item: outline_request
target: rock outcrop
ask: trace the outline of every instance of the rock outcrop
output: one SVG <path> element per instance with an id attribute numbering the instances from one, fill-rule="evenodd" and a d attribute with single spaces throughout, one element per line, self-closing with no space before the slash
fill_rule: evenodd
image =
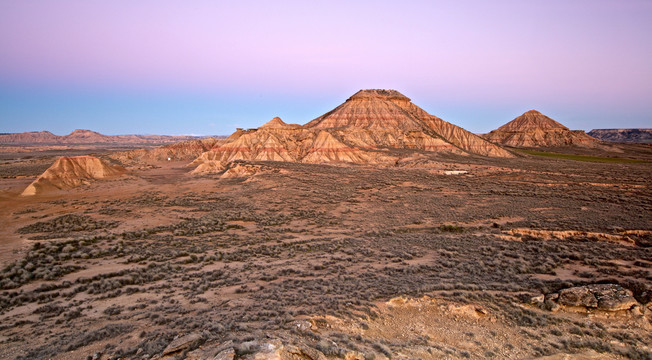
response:
<path id="1" fill-rule="evenodd" d="M 615 284 L 594 284 L 586 286 L 574 287 L 561 290 L 559 293 L 558 303 L 567 306 L 579 306 L 589 308 L 594 308 L 606 311 L 611 311 L 628 310 L 634 305 L 638 304 L 630 290 L 626 289 L 619 285 Z"/>
<path id="2" fill-rule="evenodd" d="M 280 161 L 314 163 L 381 163 L 396 164 L 397 158 L 386 153 L 389 148 L 410 149 L 468 155 L 472 154 L 495 157 L 513 157 L 510 152 L 463 129 L 433 116 L 411 103 L 410 99 L 394 90 L 362 90 L 349 98 L 344 104 L 304 125 L 287 124 L 277 117 L 256 129 L 236 131 L 223 142 L 200 155 L 190 165 L 196 167 L 194 173 L 223 171 L 230 162 L 241 160 L 250 161 Z"/>
<path id="3" fill-rule="evenodd" d="M 630 309 L 638 304 L 631 291 L 617 284 L 592 284 L 590 285 L 574 287 L 563 289 L 556 293 L 547 295 L 545 299 L 549 307 L 556 308 L 560 305 L 572 307 L 579 307 L 587 309 L 595 309 L 605 311 L 617 311 Z"/>
<path id="4" fill-rule="evenodd" d="M 22 192 L 22 195 L 28 196 L 55 190 L 72 188 L 87 183 L 92 180 L 113 178 L 121 176 L 126 173 L 125 169 L 119 166 L 111 165 L 96 157 L 90 156 L 79 156 L 75 157 L 62 157 L 56 160 L 54 164 L 43 173 Z"/>
<path id="5" fill-rule="evenodd" d="M 587 134 L 602 141 L 626 143 L 637 143 L 652 144 L 652 129 L 593 129 Z"/>
<path id="6" fill-rule="evenodd" d="M 594 147 L 599 145 L 599 141 L 580 130 L 570 130 L 565 126 L 554 120 L 548 117 L 536 110 L 530 110 L 499 128 L 484 135 L 484 138 L 494 143 L 516 147 L 528 147 L 532 148 L 545 147 L 556 147 L 571 146 Z"/>

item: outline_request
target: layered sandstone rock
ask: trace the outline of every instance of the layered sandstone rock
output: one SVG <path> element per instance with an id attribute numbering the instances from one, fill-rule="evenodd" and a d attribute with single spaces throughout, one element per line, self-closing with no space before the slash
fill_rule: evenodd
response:
<path id="1" fill-rule="evenodd" d="M 329 132 L 323 131 L 312 131 L 300 128 L 262 127 L 256 130 L 240 131 L 230 136 L 227 142 L 202 154 L 189 165 L 196 167 L 193 173 L 207 173 L 225 170 L 231 162 L 243 160 L 248 161 L 278 161 L 316 163 L 366 163 L 379 157 L 368 153 L 361 149 L 345 145 Z"/>
<path id="2" fill-rule="evenodd" d="M 362 90 L 349 98 L 344 104 L 308 123 L 304 127 L 338 131 L 345 141 L 361 146 L 371 147 L 412 148 L 441 152 L 468 153 L 494 157 L 513 157 L 511 153 L 500 147 L 490 143 L 478 136 L 459 127 L 430 114 L 411 102 L 411 100 L 395 90 Z"/>
<path id="3" fill-rule="evenodd" d="M 225 139 L 211 138 L 206 139 L 183 141 L 150 149 L 140 149 L 117 152 L 110 155 L 111 158 L 126 164 L 137 163 L 153 163 L 163 161 L 191 161 L 195 159 L 201 154 L 226 141 Z"/>
<path id="4" fill-rule="evenodd" d="M 364 163 L 368 162 L 372 159 L 371 155 L 360 149 L 348 146 L 340 141 L 330 133 L 322 130 L 318 134 L 308 149 L 305 157 L 301 160 L 308 163 L 339 162 L 360 163 Z"/>
<path id="5" fill-rule="evenodd" d="M 599 145 L 599 141 L 580 130 L 570 130 L 565 126 L 535 110 L 530 110 L 499 128 L 483 136 L 488 140 L 498 144 L 516 147 L 549 147 L 572 146 L 594 147 Z"/>
<path id="6" fill-rule="evenodd" d="M 260 126 L 259 128 L 280 129 L 296 129 L 301 128 L 301 125 L 295 124 L 288 124 L 283 121 L 280 117 L 276 117 L 274 118 L 268 122 Z"/>
<path id="7" fill-rule="evenodd" d="M 294 124 L 287 124 L 277 117 L 256 129 L 238 130 L 223 143 L 202 154 L 190 164 L 196 167 L 193 173 L 204 173 L 224 170 L 230 162 L 241 160 L 250 161 L 286 161 L 310 163 L 379 163 L 396 164 L 397 158 L 383 152 L 391 148 L 411 149 L 458 154 L 473 154 L 496 157 L 513 157 L 510 152 L 463 129 L 433 116 L 411 103 L 410 99 L 394 90 L 361 90 L 335 109 L 302 126 Z"/>
<path id="8" fill-rule="evenodd" d="M 33 182 L 23 191 L 22 195 L 27 196 L 55 190 L 72 188 L 87 183 L 92 180 L 113 178 L 121 176 L 126 173 L 125 169 L 119 166 L 111 165 L 100 159 L 92 156 L 78 156 L 76 157 L 61 157 L 49 168 Z"/>

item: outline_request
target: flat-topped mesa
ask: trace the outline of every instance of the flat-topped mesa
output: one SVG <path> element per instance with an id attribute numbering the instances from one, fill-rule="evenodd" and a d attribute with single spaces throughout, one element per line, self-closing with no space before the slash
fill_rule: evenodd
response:
<path id="1" fill-rule="evenodd" d="M 327 129 L 360 129 L 397 132 L 421 131 L 423 127 L 416 118 L 405 111 L 412 105 L 410 99 L 395 90 L 368 89 L 359 91 L 334 109 L 304 125 L 304 128 Z"/>
<path id="2" fill-rule="evenodd" d="M 458 153 L 460 149 L 463 153 L 497 157 L 513 157 L 510 152 L 475 135 L 459 127 L 430 114 L 411 102 L 409 98 L 394 90 L 361 90 L 352 96 L 345 102 L 332 110 L 304 125 L 305 129 L 327 129 L 337 134 L 345 143 L 364 148 L 414 148 L 433 151 Z"/>
<path id="3" fill-rule="evenodd" d="M 395 90 L 377 89 L 362 89 L 347 99 L 347 101 L 361 100 L 378 99 L 393 101 L 398 101 L 409 102 L 412 100 L 399 92 Z"/>

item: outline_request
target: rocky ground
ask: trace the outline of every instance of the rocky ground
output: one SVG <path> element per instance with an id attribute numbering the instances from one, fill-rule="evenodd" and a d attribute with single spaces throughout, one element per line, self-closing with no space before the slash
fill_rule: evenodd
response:
<path id="1" fill-rule="evenodd" d="M 612 358 L 651 359 L 652 177 L 650 163 L 598 163 L 536 157 L 493 159 L 449 155 L 415 167 L 336 166 L 277 162 L 241 164 L 247 176 L 191 175 L 184 162 L 170 162 L 135 170 L 127 177 L 33 197 L 17 196 L 43 169 L 27 166 L 29 159 L 5 161 L 2 170 L 15 168 L 18 175 L 3 177 L 0 184 L 1 257 L 0 290 L 0 359 L 150 359 L 154 358 L 235 359 L 261 358 L 318 359 L 563 358 L 567 353 L 583 359 Z"/>

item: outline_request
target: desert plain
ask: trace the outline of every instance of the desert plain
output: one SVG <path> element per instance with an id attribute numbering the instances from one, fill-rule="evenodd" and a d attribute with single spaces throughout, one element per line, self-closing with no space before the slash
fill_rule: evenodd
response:
<path id="1" fill-rule="evenodd" d="M 161 149 L 150 144 L 8 145 L 0 146 L 0 358 L 13 359 L 640 359 L 652 359 L 652 146 L 639 144 L 607 145 L 578 135 L 581 143 L 502 146 L 453 129 L 450 137 L 428 123 L 415 120 L 424 130 L 397 128 L 407 123 L 382 106 L 412 107 L 402 99 L 374 99 L 354 99 L 324 116 L 324 121 L 297 127 L 274 121 L 278 129 L 243 130 L 227 139 L 201 140 L 180 156 L 146 156 L 149 152 L 135 148 Z M 125 171 L 112 179 L 80 181 L 71 187 L 23 195 L 24 190 L 62 156 L 89 156 Z M 233 157 L 234 151 L 251 150 L 262 135 L 260 153 L 270 158 Z M 360 146 L 363 130 L 375 143 Z M 320 161 L 302 161 L 312 154 L 324 154 Z M 198 172 L 195 157 L 205 160 L 203 170 Z M 360 100 L 371 107 L 348 109 Z"/>

